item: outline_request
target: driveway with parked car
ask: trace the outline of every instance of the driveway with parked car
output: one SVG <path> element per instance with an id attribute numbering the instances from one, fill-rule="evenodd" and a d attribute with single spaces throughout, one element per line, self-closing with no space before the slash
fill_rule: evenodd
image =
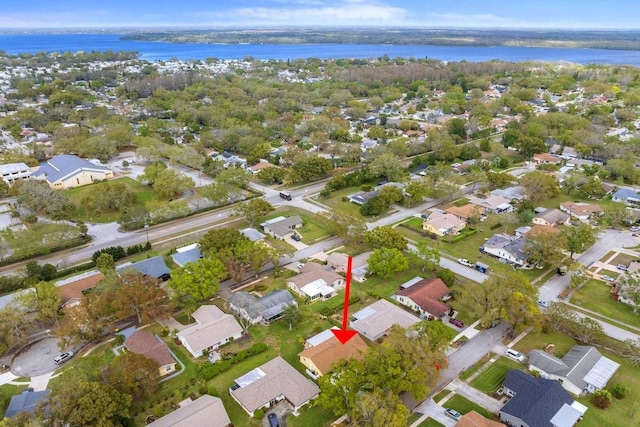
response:
<path id="1" fill-rule="evenodd" d="M 54 337 L 47 337 L 24 348 L 10 363 L 10 368 L 13 373 L 21 377 L 29 377 L 38 376 L 53 372 L 61 366 L 69 361 L 74 356 L 64 357 L 60 364 L 56 363 L 55 358 L 65 353 L 58 347 L 59 339 Z M 64 349 L 75 354 L 77 349 L 75 348 L 70 350 Z"/>

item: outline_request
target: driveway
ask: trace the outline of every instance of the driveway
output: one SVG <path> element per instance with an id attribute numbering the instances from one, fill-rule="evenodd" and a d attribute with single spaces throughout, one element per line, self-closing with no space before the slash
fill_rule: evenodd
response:
<path id="1" fill-rule="evenodd" d="M 44 375 L 52 372 L 60 367 L 54 362 L 54 358 L 63 352 L 58 347 L 59 339 L 54 337 L 48 337 L 34 343 L 27 347 L 16 356 L 11 363 L 11 371 L 20 377 L 32 377 Z M 75 354 L 77 349 L 73 348 L 69 350 L 73 350 Z"/>
<path id="2" fill-rule="evenodd" d="M 293 412 L 293 407 L 288 401 L 284 400 L 268 410 L 265 414 L 262 420 L 262 427 L 270 427 L 268 416 L 271 412 L 277 415 L 280 427 L 286 427 L 286 419 L 287 415 Z"/>

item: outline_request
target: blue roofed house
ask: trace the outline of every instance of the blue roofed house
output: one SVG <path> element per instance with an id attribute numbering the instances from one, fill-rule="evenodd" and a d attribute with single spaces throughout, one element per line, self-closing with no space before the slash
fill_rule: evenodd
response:
<path id="1" fill-rule="evenodd" d="M 573 399 L 558 381 L 536 378 L 522 371 L 516 370 L 511 370 L 507 374 L 502 387 L 497 392 L 511 398 L 500 410 L 500 420 L 508 425 L 522 427 L 571 427 L 582 418 L 587 408 Z"/>
<path id="2" fill-rule="evenodd" d="M 640 196 L 637 192 L 630 189 L 625 188 L 621 188 L 612 195 L 612 201 L 616 202 L 623 203 L 630 206 L 640 207 Z"/>
<path id="3" fill-rule="evenodd" d="M 171 270 L 165 264 L 164 260 L 161 256 L 158 256 L 150 258 L 134 263 L 128 262 L 116 267 L 116 272 L 121 276 L 127 269 L 132 269 L 145 276 L 151 277 L 159 281 L 167 281 L 170 277 Z"/>
<path id="4" fill-rule="evenodd" d="M 54 157 L 45 163 L 42 163 L 40 168 L 31 175 L 35 178 L 45 180 L 52 189 L 67 189 L 87 185 L 97 181 L 113 178 L 113 171 L 108 167 L 94 164 L 86 160 L 73 155 L 62 154 Z"/>
<path id="5" fill-rule="evenodd" d="M 184 267 L 187 263 L 191 262 L 195 262 L 202 258 L 203 256 L 198 243 L 194 244 L 179 248 L 176 249 L 176 253 L 171 255 L 173 262 L 180 267 Z"/>
<path id="6" fill-rule="evenodd" d="M 5 413 L 5 417 L 11 418 L 23 412 L 33 414 L 40 402 L 45 402 L 50 393 L 50 390 L 37 391 L 33 391 L 29 388 L 26 388 L 21 394 L 13 396 Z"/>

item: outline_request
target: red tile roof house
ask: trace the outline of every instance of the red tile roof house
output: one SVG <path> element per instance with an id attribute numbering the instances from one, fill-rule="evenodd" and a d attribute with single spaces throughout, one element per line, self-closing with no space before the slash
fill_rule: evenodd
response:
<path id="1" fill-rule="evenodd" d="M 594 204 L 580 203 L 576 203 L 569 201 L 560 204 L 560 210 L 571 215 L 571 216 L 580 220 L 585 221 L 595 216 L 599 216 L 604 214 L 604 209 L 598 205 Z"/>
<path id="2" fill-rule="evenodd" d="M 175 371 L 176 366 L 176 362 L 169 352 L 167 345 L 152 333 L 144 330 L 137 330 L 124 341 L 125 347 L 130 351 L 144 356 L 157 362 L 159 366 L 159 372 L 160 376 L 167 375 Z"/>
<path id="3" fill-rule="evenodd" d="M 562 163 L 562 159 L 559 157 L 552 155 L 548 153 L 542 153 L 538 154 L 533 155 L 533 162 L 538 165 L 543 164 L 558 164 Z"/>
<path id="4" fill-rule="evenodd" d="M 61 309 L 69 308 L 79 304 L 84 292 L 96 286 L 104 276 L 101 272 L 96 271 L 92 271 L 75 276 L 68 279 L 56 282 L 61 300 Z"/>
<path id="5" fill-rule="evenodd" d="M 421 318 L 439 318 L 450 311 L 449 307 L 441 301 L 449 296 L 450 290 L 442 280 L 438 278 L 423 279 L 407 288 L 400 291 L 393 295 L 392 298 L 401 304 L 417 312 Z"/>

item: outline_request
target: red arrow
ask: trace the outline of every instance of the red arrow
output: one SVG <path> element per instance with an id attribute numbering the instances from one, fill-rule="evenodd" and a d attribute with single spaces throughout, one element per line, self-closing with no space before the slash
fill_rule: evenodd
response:
<path id="1" fill-rule="evenodd" d="M 352 263 L 352 257 L 348 256 L 348 262 L 346 276 L 345 296 L 343 314 L 342 329 L 332 329 L 333 333 L 339 341 L 343 344 L 347 342 L 357 334 L 357 331 L 347 329 L 348 315 L 349 297 L 351 281 Z"/>

